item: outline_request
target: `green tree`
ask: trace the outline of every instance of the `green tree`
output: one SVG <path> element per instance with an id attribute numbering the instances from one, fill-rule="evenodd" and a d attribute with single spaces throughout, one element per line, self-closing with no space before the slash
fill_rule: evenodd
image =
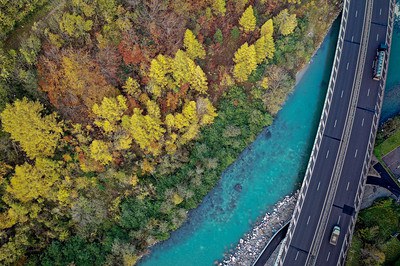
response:
<path id="1" fill-rule="evenodd" d="M 215 42 L 222 44 L 223 42 L 223 35 L 221 30 L 219 29 L 217 29 L 213 37 Z"/>
<path id="2" fill-rule="evenodd" d="M 275 18 L 274 16 L 274 23 L 278 30 L 280 34 L 284 35 L 285 36 L 291 34 L 294 30 L 296 28 L 297 24 L 296 14 L 292 14 L 292 15 L 289 14 L 287 9 L 283 9 Z"/>
<path id="3" fill-rule="evenodd" d="M 91 30 L 93 25 L 93 21 L 91 20 L 85 20 L 82 16 L 74 14 L 66 13 L 64 13 L 59 24 L 60 24 L 60 29 L 64 32 L 68 34 L 69 36 L 77 38 L 84 36 L 86 32 L 87 32 Z"/>
<path id="4" fill-rule="evenodd" d="M 28 101 L 25 97 L 21 100 L 17 100 L 12 104 L 7 104 L 5 109 L 0 115 L 4 131 L 10 133 L 12 140 L 19 142 L 22 148 L 31 159 L 38 157 L 52 156 L 56 148 L 62 132 L 61 124 L 56 119 L 57 117 L 56 112 L 45 116 L 41 114 L 44 109 L 43 105 L 38 102 L 34 102 Z"/>
<path id="5" fill-rule="evenodd" d="M 255 18 L 253 7 L 250 5 L 244 12 L 241 17 L 239 21 L 239 23 L 243 31 L 247 33 L 254 30 L 256 25 L 256 16 Z"/>
<path id="6" fill-rule="evenodd" d="M 234 70 L 233 74 L 237 81 L 241 82 L 246 81 L 251 72 L 256 69 L 257 65 L 257 60 L 255 46 L 253 45 L 249 46 L 247 42 L 241 46 L 237 51 L 234 56 L 234 61 L 235 63 Z"/>

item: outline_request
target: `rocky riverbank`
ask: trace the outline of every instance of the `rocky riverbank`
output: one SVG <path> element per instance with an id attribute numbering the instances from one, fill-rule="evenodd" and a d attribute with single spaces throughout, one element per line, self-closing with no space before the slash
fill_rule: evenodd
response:
<path id="1" fill-rule="evenodd" d="M 260 221 L 256 223 L 252 230 L 243 237 L 239 241 L 233 252 L 224 255 L 223 261 L 216 262 L 216 264 L 221 266 L 230 265 L 251 265 L 257 258 L 267 243 L 275 233 L 278 230 L 283 226 L 285 222 L 290 220 L 297 201 L 298 191 L 294 195 L 287 196 L 282 200 L 275 204 L 272 213 L 268 212 Z"/>

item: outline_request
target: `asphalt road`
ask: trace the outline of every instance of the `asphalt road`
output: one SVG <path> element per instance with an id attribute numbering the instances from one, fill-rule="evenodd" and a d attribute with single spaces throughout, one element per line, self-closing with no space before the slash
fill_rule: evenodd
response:
<path id="1" fill-rule="evenodd" d="M 361 35 L 364 28 L 364 18 L 367 11 L 366 0 L 351 0 L 349 9 L 342 53 L 338 68 L 338 73 L 328 117 L 321 144 L 304 201 L 297 224 L 294 229 L 286 255 L 283 259 L 283 265 L 303 265 L 307 264 L 324 265 L 338 265 L 341 249 L 347 250 L 347 241 L 344 241 L 346 233 L 351 225 L 351 221 L 355 214 L 356 202 L 356 195 L 363 181 L 362 170 L 366 157 L 368 144 L 372 128 L 372 120 L 377 110 L 379 86 L 381 83 L 372 79 L 372 64 L 379 44 L 385 42 L 387 29 L 389 6 L 390 0 L 373 0 L 373 8 L 368 43 L 366 50 L 365 65 L 361 66 L 363 71 L 360 89 L 348 144 L 340 174 L 337 188 L 331 188 L 334 168 L 338 158 L 340 147 L 344 137 L 345 123 L 349 116 L 349 108 L 356 78 L 357 66 L 359 62 Z M 326 225 L 323 229 L 322 242 L 315 241 L 317 228 L 324 225 L 321 221 L 324 210 L 328 215 Z M 341 231 L 338 242 L 336 246 L 329 243 L 332 230 L 335 225 L 340 225 Z M 325 201 L 329 192 L 333 192 L 333 201 Z M 316 258 L 310 255 L 313 248 L 318 250 Z"/>

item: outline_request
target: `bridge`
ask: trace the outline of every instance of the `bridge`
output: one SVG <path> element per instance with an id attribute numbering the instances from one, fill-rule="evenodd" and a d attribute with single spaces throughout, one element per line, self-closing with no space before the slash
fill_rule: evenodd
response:
<path id="1" fill-rule="evenodd" d="M 363 194 L 380 115 L 386 78 L 393 26 L 395 0 L 344 0 L 340 30 L 330 80 L 318 130 L 300 193 L 286 237 L 280 250 L 276 265 L 343 265 L 352 235 Z M 382 79 L 377 81 L 373 79 L 373 64 L 378 46 L 382 43 L 388 44 L 383 68 Z M 328 243 L 334 225 L 340 225 L 341 232 L 336 245 Z"/>

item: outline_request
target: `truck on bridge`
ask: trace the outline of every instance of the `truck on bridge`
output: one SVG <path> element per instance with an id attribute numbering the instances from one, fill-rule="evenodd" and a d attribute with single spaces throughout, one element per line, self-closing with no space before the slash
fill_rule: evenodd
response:
<path id="1" fill-rule="evenodd" d="M 385 59 L 386 52 L 388 48 L 388 47 L 385 43 L 381 43 L 378 48 L 377 51 L 375 59 L 373 65 L 374 72 L 373 75 L 373 79 L 378 81 L 380 80 L 382 76 L 383 66 Z"/>

